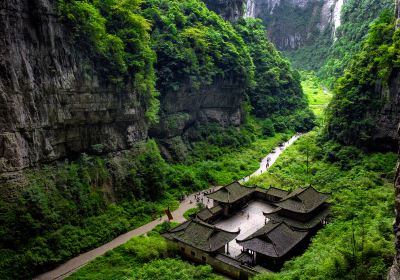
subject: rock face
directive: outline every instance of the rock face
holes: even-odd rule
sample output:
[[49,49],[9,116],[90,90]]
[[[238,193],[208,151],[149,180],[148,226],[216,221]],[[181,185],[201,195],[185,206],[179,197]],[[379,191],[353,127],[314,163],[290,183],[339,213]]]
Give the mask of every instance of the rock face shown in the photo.
[[[387,279],[390,280],[396,280],[400,279],[400,161],[399,161],[396,174],[395,181],[395,203],[396,219],[394,224],[394,228],[396,247],[396,255],[392,266],[389,272]],[[400,20],[400,0],[396,0],[396,7],[397,23],[398,29],[400,26],[399,24]],[[397,134],[400,138],[400,120],[397,129]],[[400,81],[399,75],[397,78],[398,82]],[[400,154],[400,148],[399,151]],[[399,91],[399,86],[398,89]]]
[[223,17],[225,20],[234,21],[244,16],[245,0],[203,0],[206,4],[209,9],[214,11]]
[[400,122],[400,71],[393,71],[389,84],[389,88],[378,88],[377,92],[381,94],[381,99],[384,105],[380,111],[377,116],[376,124],[376,132],[373,137],[373,141],[374,145],[379,146],[379,149],[397,151],[400,138],[398,132],[397,134],[397,129]]
[[396,0],[396,7],[397,23],[397,28],[399,28],[400,26],[400,0]]
[[[69,32],[59,20],[55,12],[55,0],[17,0],[0,2],[0,174],[6,174],[43,163],[73,156],[92,149],[103,152],[112,152],[128,149],[136,142],[146,139],[148,135],[148,126],[143,107],[131,84],[117,87],[99,78],[94,65],[84,54],[71,43]],[[160,142],[168,148],[177,142],[181,143],[182,139],[195,124],[207,122],[216,122],[223,125],[238,125],[242,122],[241,103],[244,90],[232,81],[226,79],[195,91],[183,87],[179,92],[164,93],[161,98],[161,123],[151,130],[151,135],[160,138]],[[209,1],[210,5],[228,19],[236,19],[243,16],[243,1]]]
[[150,129],[149,135],[158,139],[162,147],[162,152],[167,158],[174,159],[182,159],[185,155],[185,149],[184,140],[190,139],[196,125],[201,124],[217,123],[223,126],[239,126],[243,120],[241,105],[243,98],[244,89],[233,81],[229,80],[222,80],[214,82],[212,85],[196,90],[192,90],[188,85],[177,92],[171,92],[163,93],[161,97],[161,122]]
[[335,31],[340,25],[340,13],[344,0],[326,0],[322,1],[318,0],[247,0],[246,15],[263,19],[266,23],[268,33],[270,38],[280,50],[295,49],[313,42],[321,34],[325,32],[330,32],[333,40],[335,36]]
[[135,142],[147,138],[147,125],[142,107],[130,85],[118,88],[98,80],[93,64],[68,42],[68,31],[59,23],[51,0],[16,0],[14,1],[1,1],[0,6],[0,173],[19,170],[43,162],[48,162],[90,149],[93,145],[102,144],[103,151],[112,151],[125,149]]
[[[395,198],[396,214],[396,218],[394,226],[395,237],[396,247],[396,256],[395,256],[393,264],[389,272],[387,279],[390,280],[396,280],[400,279],[400,164],[399,162],[395,179]],[[399,123],[398,132],[397,132],[400,136],[400,125]]]

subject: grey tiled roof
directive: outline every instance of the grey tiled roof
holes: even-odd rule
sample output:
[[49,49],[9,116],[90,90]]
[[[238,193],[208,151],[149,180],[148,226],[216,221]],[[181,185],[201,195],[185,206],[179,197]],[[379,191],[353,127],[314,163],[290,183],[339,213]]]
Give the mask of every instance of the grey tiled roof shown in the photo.
[[212,217],[216,214],[223,210],[221,206],[218,205],[211,208],[206,207],[204,208],[195,215],[200,219],[204,221]]
[[233,183],[223,187],[216,191],[206,196],[209,197],[209,198],[219,202],[228,203],[232,203],[237,201],[249,195],[255,191],[255,189],[254,188],[250,188],[243,186],[237,182],[233,182]]
[[203,222],[198,219],[193,219],[179,225],[163,234],[161,235],[169,240],[181,242],[188,245],[196,248],[200,250],[208,252],[212,252],[216,251],[225,245],[238,236],[239,232],[229,232],[221,229],[209,224]]
[[266,193],[270,195],[282,198],[286,197],[288,195],[288,191],[287,191],[273,187],[269,187],[271,188],[268,188]]
[[312,211],[325,202],[329,197],[330,195],[319,192],[312,187],[306,188],[300,188],[288,194],[288,195],[278,202],[274,204],[283,209],[289,210],[294,212],[303,213],[307,213]]
[[279,258],[284,256],[291,250],[301,241],[305,238],[308,233],[308,231],[294,229],[290,227],[284,222],[278,223],[268,223],[263,227],[257,231],[253,234],[243,240],[237,240],[237,242],[245,248],[262,254],[274,258]]
[[322,220],[328,216],[330,212],[329,207],[328,205],[325,205],[316,215],[312,217],[307,221],[305,222],[280,215],[279,213],[282,208],[279,208],[272,212],[268,213],[264,213],[264,216],[269,219],[270,219],[270,222],[274,223],[278,223],[283,221],[290,226],[299,229],[311,229],[318,225]]

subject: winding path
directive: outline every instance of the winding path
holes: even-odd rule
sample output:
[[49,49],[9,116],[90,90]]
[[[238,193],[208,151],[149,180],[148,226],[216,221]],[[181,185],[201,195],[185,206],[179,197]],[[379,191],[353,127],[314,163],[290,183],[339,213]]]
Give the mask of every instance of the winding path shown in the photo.
[[[111,250],[125,243],[133,237],[144,234],[152,230],[156,226],[167,220],[167,216],[164,216],[160,219],[158,219],[119,236],[113,240],[99,247],[85,253],[81,254],[52,270],[34,278],[34,280],[54,280],[63,279],[79,269],[97,257],[102,255]],[[269,167],[274,163],[283,151],[297,140],[301,135],[295,135],[288,141],[283,144],[282,147],[277,147],[261,161],[259,169],[247,177],[243,178],[240,182],[247,182],[251,177],[259,175],[267,170],[267,163],[269,157]],[[182,201],[178,209],[172,212],[172,216],[176,222],[185,222],[183,215],[188,209],[195,207],[195,194],[192,194]],[[212,200],[208,200],[204,199],[204,204],[211,208],[212,205]]]
[[239,182],[242,183],[249,181],[250,178],[261,175],[263,173],[269,169],[276,161],[285,149],[286,149],[302,136],[302,134],[296,134],[286,142],[282,143],[282,145],[278,147],[277,147],[260,162],[260,166],[258,170],[257,170],[252,174],[240,180]]

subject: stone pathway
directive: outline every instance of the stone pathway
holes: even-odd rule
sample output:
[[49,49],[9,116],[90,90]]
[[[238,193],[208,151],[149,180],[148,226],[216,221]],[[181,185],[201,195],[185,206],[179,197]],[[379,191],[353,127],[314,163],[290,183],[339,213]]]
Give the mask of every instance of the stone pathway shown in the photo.
[[[34,278],[34,280],[48,280],[63,279],[79,269],[97,257],[102,255],[108,251],[113,249],[125,243],[133,237],[144,234],[150,231],[158,225],[169,219],[164,215],[161,220],[159,219],[153,221],[140,227],[119,236],[113,240],[99,247],[85,253],[81,254],[52,270]],[[194,193],[183,200],[178,209],[172,212],[173,221],[178,222],[185,222],[183,215],[189,209],[196,207],[196,200],[194,196]],[[210,198],[209,202],[206,197],[202,202],[209,207],[212,207],[212,201]],[[212,189],[216,190],[219,188],[215,187]]]
[[[108,251],[113,249],[125,243],[133,237],[144,234],[152,230],[156,226],[167,220],[167,216],[163,216],[161,220],[158,219],[119,236],[113,240],[99,247],[85,253],[81,254],[52,270],[35,277],[34,280],[54,280],[63,279],[79,269],[97,257],[102,255]],[[249,176],[242,179],[240,182],[247,182],[252,176],[257,176],[266,171],[277,159],[281,153],[298,139],[301,135],[294,135],[288,142],[285,142],[282,148],[278,147],[271,153],[263,159],[258,170]],[[178,209],[172,212],[173,217],[175,222],[185,222],[183,215],[189,209],[196,207],[196,203],[195,194],[192,194],[182,201]],[[212,207],[212,200],[204,199],[203,203],[209,207]],[[268,157],[269,159],[269,167],[267,168]]]
[[283,152],[286,149],[302,136],[302,134],[296,134],[286,142],[283,143],[281,147],[277,147],[261,161],[259,169],[257,170],[252,174],[240,180],[239,182],[242,183],[248,182],[250,178],[261,175],[263,173],[269,169],[276,161]]

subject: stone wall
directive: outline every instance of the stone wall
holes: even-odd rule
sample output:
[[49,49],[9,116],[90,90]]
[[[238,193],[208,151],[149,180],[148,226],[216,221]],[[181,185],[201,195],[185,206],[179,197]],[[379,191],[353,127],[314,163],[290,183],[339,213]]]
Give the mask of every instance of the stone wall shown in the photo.
[[102,144],[105,151],[114,151],[128,148],[135,142],[147,138],[147,126],[143,110],[139,100],[129,84],[119,89],[98,79],[94,65],[69,43],[68,30],[64,29],[54,11],[54,0],[16,0],[14,1],[1,1],[0,6],[0,173],[19,170],[39,163],[52,161],[90,149],[93,145]]
[[235,279],[248,279],[258,273],[250,268],[242,265],[239,261],[229,256],[225,255],[225,247],[223,247],[214,254],[210,254],[192,247],[185,244],[179,244],[171,241],[167,241],[170,246],[177,248],[182,256],[186,258],[201,264],[208,264],[212,266],[214,270],[229,276]]
[[392,74],[389,82],[388,87],[383,86],[377,83],[377,87],[376,92],[380,94],[383,105],[378,113],[375,117],[376,121],[376,126],[375,133],[373,137],[373,145],[379,149],[397,151],[398,147],[398,143],[400,139],[397,130],[398,125],[400,122],[400,70],[394,70]]
[[[55,12],[55,0],[16,0],[0,2],[0,174],[5,174],[72,156],[91,150],[95,145],[100,144],[104,153],[128,149],[135,143],[148,137],[148,126],[142,104],[129,81],[118,87],[101,79],[97,74],[95,64],[71,43],[70,32],[60,21]],[[226,126],[242,124],[242,114],[241,107],[244,90],[241,86],[227,78],[193,91],[190,86],[182,86],[179,92],[163,93],[161,97],[161,123],[151,128],[151,136],[159,138],[162,150],[167,157],[178,158],[184,157],[186,147],[182,139],[196,124],[213,122]],[[229,18],[243,15],[239,1],[219,1],[219,6],[227,5],[227,11],[221,10],[222,14]]]

